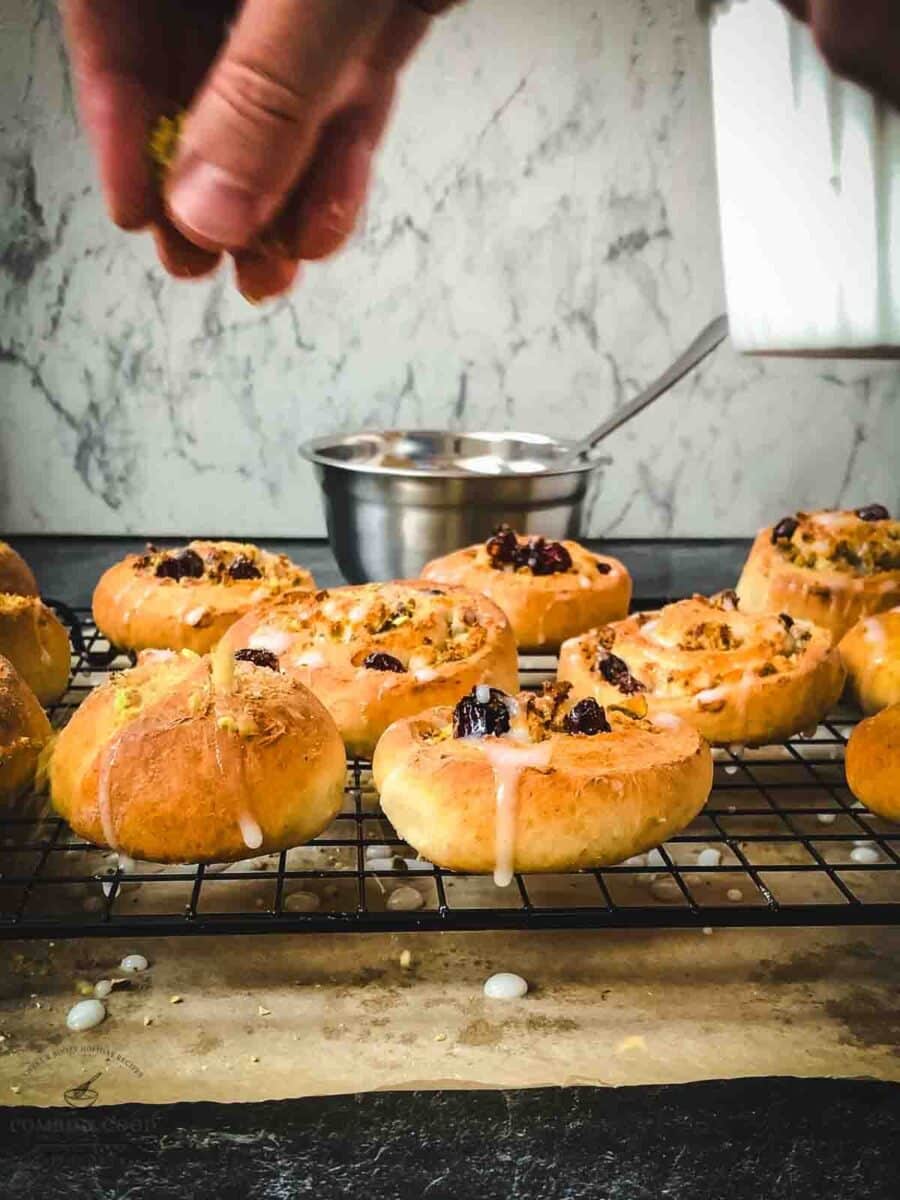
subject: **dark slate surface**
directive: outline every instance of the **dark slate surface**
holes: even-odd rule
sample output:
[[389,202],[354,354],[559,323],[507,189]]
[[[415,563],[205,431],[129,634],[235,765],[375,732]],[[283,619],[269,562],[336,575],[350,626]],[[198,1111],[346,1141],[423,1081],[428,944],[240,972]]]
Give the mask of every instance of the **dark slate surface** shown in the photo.
[[498,1092],[397,1093],[238,1105],[123,1106],[111,1109],[0,1110],[0,1186],[3,1196],[101,1200],[176,1197],[241,1197],[246,1200],[300,1197],[430,1198],[436,1200],[799,1200],[897,1200],[900,1087],[878,1082],[766,1079],[616,1090],[581,1089]]
[[[623,559],[635,580],[635,595],[642,598],[678,597],[697,591],[713,591],[734,585],[749,545],[749,541],[658,541],[654,540],[634,541],[611,540],[603,542],[603,551]],[[102,572],[127,553],[143,548],[145,538],[86,538],[48,537],[16,537],[9,540],[34,568],[43,593],[73,606],[88,606],[94,585]],[[326,543],[322,541],[257,539],[263,547],[285,553],[312,570],[320,585],[331,586],[343,582]],[[179,539],[155,539],[161,545],[181,544]]]

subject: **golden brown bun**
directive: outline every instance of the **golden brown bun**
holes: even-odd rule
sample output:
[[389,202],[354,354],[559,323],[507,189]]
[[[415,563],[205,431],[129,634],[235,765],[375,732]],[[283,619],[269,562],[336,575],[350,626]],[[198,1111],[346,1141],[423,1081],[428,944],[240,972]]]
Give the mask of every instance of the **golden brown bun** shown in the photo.
[[9,660],[43,705],[52,704],[62,696],[68,684],[70,669],[70,648],[68,634],[51,609],[35,597],[4,594],[0,596],[0,653]]
[[[142,555],[130,555],[107,570],[98,582],[93,596],[93,613],[98,629],[117,647],[133,650],[150,648],[189,649],[197,653],[209,652],[235,621],[267,597],[298,588],[314,588],[312,574],[291,562],[286,556],[270,554],[250,544],[196,540],[177,550],[150,549]],[[163,578],[155,574],[187,549],[202,559],[202,577]],[[257,572],[253,578],[232,578],[231,570]]]
[[859,622],[844,636],[839,645],[841,656],[848,673],[848,690],[865,714],[873,714],[891,705],[900,703],[900,607],[890,611],[865,618]]
[[[471,546],[430,562],[423,571],[423,578],[466,587],[488,596],[507,614],[520,649],[527,653],[556,651],[564,640],[593,627],[626,616],[631,597],[632,582],[626,567],[616,559],[592,553],[574,541],[563,541],[573,566],[568,571],[538,576],[527,568],[495,567],[485,545]],[[529,539],[518,537],[519,546],[524,546]]]
[[900,705],[894,705],[863,721],[851,733],[846,752],[846,773],[849,787],[858,800],[868,809],[889,821],[900,822]]
[[35,578],[29,566],[15,550],[5,542],[0,541],[0,593],[38,597],[39,592]]
[[[369,758],[380,735],[391,722],[437,704],[454,703],[479,682],[516,691],[518,668],[515,642],[506,616],[480,593],[418,581],[399,581],[290,596],[270,601],[235,624],[223,640],[223,646],[264,648],[278,655],[282,666],[311,688],[332,714],[351,754]],[[393,656],[404,669],[401,673],[362,666],[368,656],[379,653]]]
[[733,591],[708,598],[696,596],[651,613],[640,613],[565,643],[560,654],[559,679],[571,682],[577,695],[593,695],[603,704],[621,704],[652,714],[673,713],[694,725],[710,743],[758,745],[779,741],[816,725],[838,699],[844,683],[844,668],[827,632],[807,622],[770,614],[748,614],[737,608]]
[[518,697],[520,716],[514,719],[512,733],[500,737],[454,738],[451,708],[437,708],[392,725],[378,742],[372,769],[383,809],[398,833],[427,860],[449,869],[480,873],[494,872],[498,883],[508,882],[510,872],[550,872],[611,865],[656,846],[686,826],[704,806],[712,784],[711,750],[691,726],[672,717],[660,726],[622,712],[605,713],[612,731],[586,736],[545,729],[541,732],[530,719],[526,731],[515,726],[530,703],[526,692]]
[[246,662],[235,663],[229,689],[212,681],[211,661],[186,653],[148,651],[134,668],[117,675],[90,694],[59,736],[51,761],[51,796],[55,808],[81,837],[140,859],[163,862],[231,861],[303,844],[327,827],[341,807],[345,770],[343,747],[336,726],[320,703],[296,681],[279,672]]
[[36,697],[9,661],[0,655],[0,802],[5,802],[15,798],[28,789],[34,779],[41,751],[51,737],[51,726]]
[[742,605],[747,611],[774,612],[784,611],[830,630],[836,642],[862,617],[900,604],[900,522],[888,519],[864,520],[850,510],[798,514],[773,528],[764,529],[757,535],[737,586]]

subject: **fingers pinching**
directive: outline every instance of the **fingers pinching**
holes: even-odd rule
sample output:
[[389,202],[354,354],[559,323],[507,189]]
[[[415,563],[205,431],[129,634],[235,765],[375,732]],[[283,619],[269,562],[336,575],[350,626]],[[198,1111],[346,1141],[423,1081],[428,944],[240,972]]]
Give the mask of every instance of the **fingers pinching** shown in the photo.
[[174,223],[192,242],[208,249],[238,249],[250,246],[257,234],[271,222],[313,156],[322,127],[340,106],[351,68],[375,38],[393,9],[393,0],[369,0],[362,6],[355,0],[267,0],[247,0],[226,45],[187,116],[179,153],[166,187],[167,207]]

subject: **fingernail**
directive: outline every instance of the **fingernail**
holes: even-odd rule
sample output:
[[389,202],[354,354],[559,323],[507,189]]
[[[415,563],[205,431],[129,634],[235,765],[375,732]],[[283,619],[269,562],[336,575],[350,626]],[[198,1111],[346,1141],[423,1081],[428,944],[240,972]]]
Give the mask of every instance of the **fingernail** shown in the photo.
[[265,221],[265,198],[249,191],[228,172],[217,166],[197,158],[191,158],[178,172],[169,192],[168,204],[172,215],[180,226],[214,245],[229,248],[242,246]]

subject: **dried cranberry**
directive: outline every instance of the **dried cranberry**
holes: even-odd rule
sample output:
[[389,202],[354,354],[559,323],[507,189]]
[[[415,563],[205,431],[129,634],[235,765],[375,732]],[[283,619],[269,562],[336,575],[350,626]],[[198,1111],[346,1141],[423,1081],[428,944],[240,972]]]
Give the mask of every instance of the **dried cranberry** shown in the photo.
[[863,521],[872,522],[886,520],[890,520],[890,515],[888,510],[885,506],[878,504],[873,504],[855,510],[857,516]]
[[156,566],[155,573],[156,577],[178,580],[185,578],[201,578],[204,573],[204,562],[200,555],[188,547],[165,556]]
[[597,572],[603,575],[607,575],[611,573],[612,568],[609,563],[598,561],[596,564],[596,568]]
[[271,651],[259,648],[246,648],[237,651],[234,656],[235,660],[249,662],[256,666],[276,671],[281,670],[278,656]]
[[519,544],[515,532],[507,525],[499,525],[486,543],[486,550],[491,561],[491,565],[497,569],[501,569],[506,565],[516,565],[519,551]]
[[793,517],[786,517],[777,523],[773,529],[771,539],[773,544],[783,541],[790,541],[799,526],[797,519]]
[[547,542],[542,536],[532,540],[528,545],[525,565],[536,575],[543,576],[566,572],[572,568],[572,559],[566,547],[558,542]]
[[476,688],[456,705],[453,715],[453,732],[455,738],[499,736],[508,732],[510,728],[510,716],[504,693],[496,689],[489,689],[489,697],[485,702],[478,699],[481,688]]
[[242,555],[235,558],[230,564],[228,568],[228,573],[232,580],[251,580],[261,578],[262,572],[258,566],[248,557]]
[[578,702],[567,715],[565,721],[566,731],[571,734],[594,736],[598,734],[611,732],[611,727],[607,719],[605,711],[593,698],[587,698]]
[[406,669],[400,661],[392,655],[382,652],[376,652],[368,655],[363,662],[363,667],[372,670],[399,673],[405,673]]
[[791,630],[794,624],[794,620],[788,613],[779,613],[779,619],[786,630]]
[[501,525],[495,531],[493,536],[486,542],[486,549],[494,569],[501,569],[505,566],[512,566],[516,569],[526,568],[536,575],[548,575],[566,572],[572,568],[572,561],[568,550],[560,542],[548,542],[544,537],[534,537],[521,544],[513,529],[506,525]]
[[633,676],[624,660],[613,654],[607,653],[598,660],[598,670],[605,681],[625,695],[631,695],[641,693],[647,690],[644,684]]

